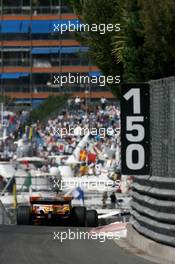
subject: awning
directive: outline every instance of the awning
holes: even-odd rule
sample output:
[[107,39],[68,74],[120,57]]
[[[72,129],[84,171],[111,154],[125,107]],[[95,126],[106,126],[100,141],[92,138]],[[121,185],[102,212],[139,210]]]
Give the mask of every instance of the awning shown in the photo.
[[32,54],[49,54],[50,52],[50,48],[32,48]]
[[1,75],[0,73],[0,78],[3,79],[19,79],[21,77],[25,77],[29,76],[29,73],[2,73]]
[[71,28],[74,28],[75,25],[75,31],[80,27],[78,26],[82,23],[78,20],[74,19],[72,20],[32,20],[34,21],[28,20],[22,21],[14,20],[2,21],[1,24],[1,32],[4,33],[28,33],[30,30],[30,23],[31,25],[31,33],[35,34],[36,33],[49,33],[54,32],[54,27],[55,29],[54,23],[57,27],[58,24],[60,26],[61,24],[66,26],[67,28],[70,23]]
[[26,21],[22,21],[21,28],[21,33],[29,33],[30,29],[30,23],[32,23],[28,20],[24,20]]
[[92,77],[100,77],[102,75],[101,72],[89,72],[89,76]]
[[49,33],[50,31],[50,20],[40,21],[36,20],[38,21],[32,21],[31,33],[35,34],[38,33],[42,34],[43,33]]
[[20,77],[27,77],[31,74],[28,72],[24,72],[26,73],[20,73]]
[[60,49],[59,47],[53,47],[51,48],[33,48],[32,50],[32,54],[44,54],[57,53],[61,50]]
[[50,53],[58,53],[61,49],[61,47],[54,47],[50,48]]
[[55,29],[54,23],[57,27],[58,24],[60,26],[61,24],[66,26],[67,28],[70,23],[71,28],[74,28],[75,25],[75,31],[79,28],[80,22],[79,20],[74,19],[72,20],[36,20],[30,21],[32,20],[26,20],[22,21],[14,20],[2,21],[1,24],[1,32],[4,33],[28,33],[30,30],[30,24],[31,26],[31,33],[35,34],[38,33],[49,33],[54,32],[54,27]]
[[15,47],[13,48],[9,47],[11,48],[3,48],[2,51],[5,52],[29,52],[30,50],[30,48],[25,48],[21,47],[19,48],[20,47],[16,48]]
[[48,48],[39,47],[35,48],[32,48],[32,54],[44,54],[57,53],[61,52],[62,54],[66,54],[82,52],[86,52],[90,49],[87,47],[54,47]]
[[71,53],[86,52],[88,51],[88,47],[63,47],[62,46],[61,51],[62,54]]
[[21,23],[21,21],[2,21],[1,26],[1,33],[20,33]]
[[63,54],[70,53],[76,53],[80,51],[80,47],[62,47],[61,50],[62,55]]
[[[82,23],[77,19],[73,19],[71,20],[52,20],[50,21],[51,25],[51,31],[54,32],[54,30],[59,24],[59,28],[62,24],[63,29],[65,24],[66,27],[68,27],[70,23],[70,27],[72,25],[71,29],[72,28],[75,26],[75,29],[78,29],[80,24]],[[58,32],[58,30],[55,30],[55,32]],[[54,25],[55,23],[55,27]]]
[[[27,103],[31,103],[31,99],[16,99],[15,104],[17,105],[22,104],[25,103],[23,104]],[[33,100],[33,99],[32,98],[32,100]]]
[[88,52],[89,51],[89,47],[80,47],[80,52]]
[[20,78],[20,73],[2,73],[1,75],[1,79],[16,79]]

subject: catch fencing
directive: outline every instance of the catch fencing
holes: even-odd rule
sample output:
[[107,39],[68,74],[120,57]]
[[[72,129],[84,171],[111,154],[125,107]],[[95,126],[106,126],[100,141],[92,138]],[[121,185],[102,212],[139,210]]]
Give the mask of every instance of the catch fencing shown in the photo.
[[131,222],[135,229],[142,234],[158,242],[172,246],[175,246],[175,77],[168,78],[152,81],[150,81],[150,124],[151,164],[151,171],[150,175],[140,176],[135,176],[133,184],[132,194],[131,215],[132,213]]

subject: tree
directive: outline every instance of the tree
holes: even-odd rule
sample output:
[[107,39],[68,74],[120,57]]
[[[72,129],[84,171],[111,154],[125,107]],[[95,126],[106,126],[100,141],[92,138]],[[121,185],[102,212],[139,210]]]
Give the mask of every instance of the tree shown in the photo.
[[120,5],[121,5],[120,21],[123,27],[120,36],[115,37],[114,53],[116,57],[117,63],[122,62],[124,71],[123,76],[123,80],[130,82],[148,81],[151,79],[157,79],[169,76],[174,75],[175,71],[175,47],[174,43],[175,39],[174,28],[175,19],[174,0],[147,0],[149,1],[139,0],[130,1],[128,0],[123,0]]
[[12,103],[13,103],[14,99],[11,97],[4,95],[0,95],[0,103],[4,103],[5,105],[6,106]]
[[143,65],[144,72],[146,80],[151,79],[156,79],[174,75],[175,71],[175,35],[174,31],[175,19],[175,5],[174,0],[153,0],[155,1],[148,0],[146,1],[142,0],[138,0],[140,7],[140,17],[143,24],[144,30],[144,39],[145,59]]
[[[101,34],[98,32],[94,32],[90,31],[83,34],[77,36],[80,41],[85,45],[86,45],[91,49],[89,54],[93,62],[97,65],[104,75],[108,76],[111,75],[113,76],[122,75],[122,63],[116,63],[115,55],[113,53],[113,39],[116,33],[117,32],[106,32],[106,34]],[[109,1],[103,0],[69,0],[69,3],[73,6],[74,10],[82,19],[83,23],[91,25],[94,24],[100,25],[98,24],[118,24],[118,19],[116,14],[117,12],[117,0],[107,0]],[[117,88],[116,85],[111,85],[111,89],[115,94],[119,92]]]
[[[92,32],[85,33],[80,40],[90,47],[90,53],[95,63],[102,71],[106,75],[113,75],[120,74],[122,82],[142,82],[165,77],[170,76],[175,74],[175,35],[174,31],[175,17],[175,1],[173,0],[116,0],[69,0],[76,12],[80,15],[84,22],[89,24],[96,23],[96,24],[103,23],[110,24],[120,23],[121,27],[121,32],[109,32],[104,35],[100,35]],[[115,86],[110,87],[115,90]]]
[[130,82],[143,81],[142,63],[144,54],[143,46],[144,40],[142,29],[143,29],[142,24],[140,20],[139,11],[140,11],[136,0],[131,1],[127,0],[123,0],[118,2],[120,13],[120,17],[121,31],[119,36],[114,36],[114,52],[116,59],[116,63],[122,62],[123,68],[123,82]]
[[58,96],[54,96],[50,95],[42,104],[40,104],[38,108],[31,111],[30,116],[31,121],[34,122],[38,121],[42,121],[46,120],[49,117],[55,113],[58,113],[62,108],[65,104],[67,100],[69,97],[68,95]]

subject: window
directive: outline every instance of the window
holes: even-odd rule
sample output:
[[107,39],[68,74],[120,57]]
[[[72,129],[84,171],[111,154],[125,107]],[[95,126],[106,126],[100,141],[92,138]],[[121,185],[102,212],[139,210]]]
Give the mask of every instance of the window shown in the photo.
[[3,53],[3,65],[6,67],[14,67],[21,66],[26,67],[30,65],[30,55],[29,51],[25,51],[19,50],[12,49],[11,51],[7,49],[5,49]]

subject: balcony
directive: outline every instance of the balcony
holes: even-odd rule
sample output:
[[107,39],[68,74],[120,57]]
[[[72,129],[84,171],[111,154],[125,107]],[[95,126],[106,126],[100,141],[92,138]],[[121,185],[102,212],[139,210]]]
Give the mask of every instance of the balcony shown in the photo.
[[[88,58],[77,59],[71,58],[61,58],[61,61],[57,58],[52,57],[51,61],[50,59],[49,61],[47,57],[46,59],[33,58],[32,63],[32,67],[37,68],[47,68],[58,67],[59,65],[64,66],[85,66],[89,65],[89,61]],[[29,58],[15,59],[11,58],[13,59],[5,59],[1,60],[0,58],[0,67],[30,67],[30,60]]]
[[[39,85],[33,84],[31,87],[30,84],[26,85],[27,84],[17,84],[15,85],[4,85],[4,88],[2,85],[2,88],[3,92],[8,93],[28,93],[32,90],[34,94],[41,93],[49,93],[47,92],[56,93],[62,93],[83,92],[81,93],[85,92],[85,88],[80,86],[81,85],[70,85],[63,87],[51,87],[45,84]],[[92,85],[91,88],[91,92],[99,92],[103,90],[98,85],[97,85]],[[103,88],[104,93],[110,90],[106,87]]]
[[31,15],[35,16],[40,15],[46,15],[51,14],[55,15],[64,14],[72,14],[73,12],[73,10],[71,8],[64,5],[60,6],[59,5],[51,6],[28,6],[22,6],[18,5],[20,6],[3,6],[0,10],[2,15]]

